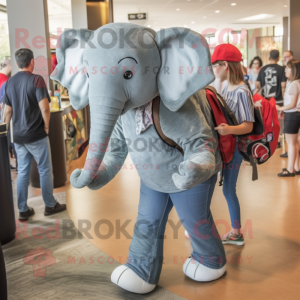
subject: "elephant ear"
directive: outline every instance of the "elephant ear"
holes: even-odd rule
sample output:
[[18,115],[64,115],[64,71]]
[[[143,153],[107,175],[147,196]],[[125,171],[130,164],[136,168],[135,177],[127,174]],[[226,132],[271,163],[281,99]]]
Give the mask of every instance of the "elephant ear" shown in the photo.
[[85,29],[78,30],[69,30],[62,33],[58,41],[56,49],[56,54],[58,63],[55,69],[51,74],[51,78],[59,82],[68,89],[71,104],[75,110],[80,110],[88,104],[88,95],[89,85],[87,75],[87,71],[83,61],[83,54],[90,36],[93,34],[93,31]]
[[172,111],[177,111],[185,102],[189,97],[212,82],[215,78],[212,71],[211,58],[209,47],[204,37],[197,33],[187,28],[170,28],[158,31],[155,40],[161,56],[161,67],[157,77],[157,83],[160,96],[166,107]]

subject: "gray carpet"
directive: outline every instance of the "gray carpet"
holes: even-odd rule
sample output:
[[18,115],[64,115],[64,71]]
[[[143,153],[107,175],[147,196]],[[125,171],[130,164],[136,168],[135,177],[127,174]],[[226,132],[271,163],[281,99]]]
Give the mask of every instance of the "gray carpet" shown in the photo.
[[[3,247],[7,273],[9,300],[19,300],[28,299],[32,300],[63,299],[142,299],[171,299],[178,300],[182,298],[161,287],[157,286],[153,292],[145,295],[140,295],[127,292],[110,282],[110,276],[112,272],[119,264],[119,262],[107,263],[108,256],[84,238],[80,239],[73,237],[64,238],[62,234],[62,225],[57,231],[57,237],[54,231],[48,233],[48,238],[45,233],[49,227],[55,227],[55,218],[60,225],[64,222],[71,222],[67,212],[63,212],[50,217],[43,216],[44,207],[44,203],[41,197],[37,197],[28,200],[28,205],[33,207],[36,213],[29,222],[20,224],[28,227],[24,234],[20,234],[18,238]],[[60,193],[55,195],[56,199],[61,203],[65,203],[65,193]],[[98,264],[97,259],[102,256],[101,260],[104,264]],[[95,258],[92,264],[91,257]],[[75,263],[71,261],[74,256]],[[51,234],[56,237],[51,239]],[[16,217],[18,212],[16,208]]]

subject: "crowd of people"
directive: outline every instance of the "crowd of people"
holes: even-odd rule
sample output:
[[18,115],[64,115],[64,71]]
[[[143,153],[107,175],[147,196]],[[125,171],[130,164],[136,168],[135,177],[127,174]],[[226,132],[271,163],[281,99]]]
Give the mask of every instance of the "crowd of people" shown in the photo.
[[[279,50],[271,50],[269,56],[269,63],[264,66],[261,58],[257,56],[251,60],[248,71],[240,62],[240,52],[235,46],[225,44],[217,46],[212,56],[212,63],[214,72],[216,79],[212,84],[222,96],[237,119],[240,126],[220,126],[216,128],[221,135],[233,134],[238,135],[248,133],[252,130],[254,119],[254,109],[252,95],[258,93],[268,100],[273,97],[276,99],[276,106],[280,122],[280,138],[284,134],[288,147],[288,152],[279,156],[284,158],[288,158],[288,166],[281,171],[278,175],[280,177],[293,177],[300,174],[300,71],[300,61],[294,59],[293,52],[289,50],[283,52],[283,66],[278,64],[280,55]],[[224,177],[223,192],[228,205],[231,221],[231,231],[221,236],[223,244],[244,245],[244,239],[243,235],[240,231],[241,226],[240,207],[238,198],[236,192],[236,185],[240,168],[231,167],[231,171],[225,164]],[[227,166],[240,166],[243,158],[236,147],[232,161]],[[278,147],[282,147],[279,141]],[[186,235],[189,239],[189,235],[186,231]]]
[[[294,59],[292,50],[283,51],[283,66],[278,65],[279,57],[279,50],[271,50],[269,57],[269,64],[262,66],[262,61],[259,57],[255,57],[250,64],[250,82],[253,94],[259,93],[267,99],[274,97],[276,101],[276,106],[280,122],[280,135],[281,139],[284,136],[288,146],[288,151],[280,156],[286,159],[288,156],[288,166],[281,171],[278,175],[280,177],[293,177],[300,174],[299,150],[300,148],[300,81],[300,61]],[[278,146],[280,147],[280,142]]]
[[[233,134],[240,135],[251,132],[254,120],[254,107],[252,95],[259,93],[266,99],[275,98],[279,117],[281,121],[281,134],[285,136],[289,151],[280,156],[288,158],[288,166],[279,173],[278,177],[293,177],[300,174],[300,162],[299,158],[300,140],[300,62],[294,59],[292,51],[285,51],[283,55],[283,66],[279,66],[279,50],[270,50],[269,63],[264,66],[261,58],[257,56],[250,61],[248,72],[241,63],[241,53],[236,47],[229,44],[224,44],[217,47],[212,56],[212,64],[216,79],[212,84],[222,96],[235,116],[240,125],[236,126],[221,125],[215,128],[221,135]],[[9,142],[10,150],[12,150],[17,161],[16,166],[18,171],[17,190],[19,213],[19,220],[27,220],[34,212],[33,208],[27,206],[27,197],[31,163],[33,158],[37,161],[41,182],[41,186],[45,208],[45,215],[56,213],[66,209],[66,206],[58,203],[53,196],[53,179],[48,137],[50,117],[49,103],[50,98],[42,77],[32,74],[34,67],[34,59],[32,51],[28,49],[20,49],[15,54],[19,72],[10,79],[11,67],[10,59],[6,59],[3,63],[0,75],[0,122],[6,122],[8,129],[12,118],[14,143]],[[221,237],[224,244],[244,245],[244,239],[241,231],[240,208],[236,190],[239,168],[225,168],[223,192],[228,204],[231,220],[232,230]],[[242,157],[236,147],[231,164],[240,166],[242,162]],[[26,128],[26,134],[21,131]]]

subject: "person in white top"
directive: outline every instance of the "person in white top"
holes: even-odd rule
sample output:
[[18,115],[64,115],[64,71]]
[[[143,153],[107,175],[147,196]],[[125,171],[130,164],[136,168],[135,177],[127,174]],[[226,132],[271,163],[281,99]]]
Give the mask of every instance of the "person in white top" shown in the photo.
[[299,149],[299,145],[297,139],[298,134],[300,127],[300,61],[294,60],[290,60],[287,64],[285,71],[286,76],[288,79],[286,90],[284,96],[284,106],[281,107],[277,105],[277,109],[280,113],[281,117],[284,113],[284,132],[286,136],[286,140],[288,144],[288,167],[282,170],[283,171],[277,175],[280,177],[293,177],[296,175],[300,175],[300,166]]
[[255,82],[258,76],[259,71],[263,64],[261,59],[259,56],[255,56],[257,57],[254,57],[249,66],[250,71],[249,72],[249,82],[251,89],[251,90],[254,95],[255,88],[256,90]]

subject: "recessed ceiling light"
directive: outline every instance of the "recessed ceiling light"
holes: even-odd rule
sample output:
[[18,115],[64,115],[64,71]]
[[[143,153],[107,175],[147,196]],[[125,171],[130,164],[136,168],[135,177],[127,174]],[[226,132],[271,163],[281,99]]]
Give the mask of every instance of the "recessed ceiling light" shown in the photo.
[[205,18],[206,18],[206,16],[202,17]]
[[175,10],[179,11],[181,9],[178,8]]
[[231,3],[231,6],[236,6],[236,3]]
[[184,27],[187,27],[187,25],[184,25]]
[[275,16],[276,15],[268,14],[258,14],[260,15],[256,15],[240,19],[238,20],[240,21],[244,21],[257,20],[271,18]]
[[196,22],[193,21],[190,23],[194,24]]
[[221,11],[218,10],[214,12],[218,13]]
[[151,25],[146,26],[149,27],[151,27]]
[[287,7],[287,5],[284,5],[284,7]]

